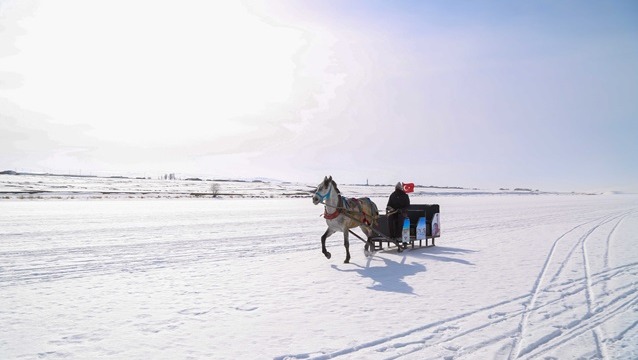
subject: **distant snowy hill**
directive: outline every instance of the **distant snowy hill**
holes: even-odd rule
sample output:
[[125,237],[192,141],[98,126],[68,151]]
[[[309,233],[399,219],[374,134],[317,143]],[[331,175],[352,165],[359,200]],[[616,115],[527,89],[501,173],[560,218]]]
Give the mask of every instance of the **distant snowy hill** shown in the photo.
[[[105,198],[164,198],[213,197],[212,185],[216,184],[218,197],[272,198],[307,197],[316,184],[293,183],[280,180],[264,178],[240,179],[209,179],[195,178],[170,180],[120,176],[102,177],[92,176],[41,174],[19,174],[12,171],[5,171],[0,176],[0,198],[33,198],[40,199],[53,198],[57,199],[88,198],[96,199]],[[508,194],[527,195],[554,194],[558,193],[519,188],[512,190],[507,189],[491,190],[455,187],[416,185],[413,196],[470,195],[501,195]],[[355,197],[384,197],[392,193],[395,185],[355,185],[338,183],[343,195]]]

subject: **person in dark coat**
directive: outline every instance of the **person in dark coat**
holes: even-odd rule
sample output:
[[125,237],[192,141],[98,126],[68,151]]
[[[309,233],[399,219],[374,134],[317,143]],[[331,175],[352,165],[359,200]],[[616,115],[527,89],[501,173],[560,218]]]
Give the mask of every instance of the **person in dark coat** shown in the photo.
[[408,195],[404,190],[402,182],[398,182],[395,187],[395,191],[390,196],[387,204],[386,211],[388,215],[388,225],[391,238],[396,239],[401,237],[404,219],[407,217],[407,209],[410,204],[410,200]]

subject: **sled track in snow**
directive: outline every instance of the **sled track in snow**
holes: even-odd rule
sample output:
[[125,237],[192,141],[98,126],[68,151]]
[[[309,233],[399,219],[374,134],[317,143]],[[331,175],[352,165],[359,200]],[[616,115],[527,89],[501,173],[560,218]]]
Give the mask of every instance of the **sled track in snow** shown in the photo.
[[[224,259],[240,258],[258,256],[264,253],[282,253],[316,248],[316,244],[307,244],[301,243],[291,247],[275,238],[270,239],[265,237],[258,242],[251,236],[221,241],[217,240],[197,240],[171,241],[123,245],[93,246],[0,252],[0,288],[11,286],[123,273],[138,273],[163,268],[179,267],[199,262],[214,262]],[[247,251],[241,247],[247,242],[255,242],[255,249]],[[301,237],[305,233],[299,232],[286,234],[292,237]]]
[[[601,226],[606,224],[615,220],[619,220],[616,224],[616,226],[625,218],[632,212],[628,212],[618,215],[609,215],[599,219],[587,222],[578,226],[574,229],[595,221],[602,221],[596,225],[588,230],[584,235],[580,237],[578,241],[574,243],[569,252],[564,256],[562,261],[560,261],[561,264],[556,272],[552,277],[551,282],[555,282],[563,272],[566,264],[568,260],[574,256],[574,254],[580,245],[581,249],[584,241],[597,229]],[[611,231],[608,235],[609,238],[611,236],[612,232]],[[604,256],[608,256],[608,253]],[[563,235],[567,235],[568,233]]]
[[563,272],[570,259],[574,257],[575,252],[579,247],[582,251],[583,263],[583,276],[588,317],[592,312],[592,304],[594,300],[594,296],[592,288],[589,260],[586,248],[586,242],[592,233],[604,225],[615,220],[619,220],[607,237],[609,238],[620,222],[633,212],[630,211],[619,214],[607,215],[597,219],[583,223],[571,229],[563,234],[555,240],[533,288],[531,300],[522,318],[517,335],[509,357],[510,360],[519,358],[527,353],[531,351],[530,346],[523,348],[523,338],[528,330],[529,319],[535,308],[540,292],[543,288],[542,285],[549,267],[552,263],[555,256],[555,250],[560,241],[566,239],[573,232],[582,227],[593,222],[597,222],[597,224],[591,227],[580,236],[560,263],[557,271],[548,283],[554,283]]
[[[294,359],[373,358],[377,359],[396,359],[429,349],[444,348],[449,352],[449,356],[469,356],[486,347],[501,343],[504,350],[511,347],[511,338],[518,334],[516,327],[511,325],[497,336],[482,336],[480,332],[496,325],[507,325],[529,310],[523,309],[513,309],[522,301],[530,299],[530,295],[522,295],[508,300],[415,328],[397,334],[327,353],[320,352],[297,354],[288,354],[276,357],[275,360]],[[596,314],[564,330],[558,330],[523,349],[521,357],[533,358],[557,347],[597,326],[607,320],[619,315],[638,302],[637,281],[614,289],[616,296],[610,295],[605,297],[607,304],[600,307]],[[638,276],[638,262],[637,262],[590,275],[594,284],[602,283],[611,277],[621,275],[627,278],[634,278]],[[537,311],[554,305],[564,299],[559,295],[562,291],[566,291],[567,297],[579,296],[587,290],[583,285],[584,277],[562,285],[561,291],[556,291],[557,297],[530,310]],[[461,347],[450,343],[458,340],[465,344]],[[580,306],[585,307],[588,305],[584,302]],[[438,359],[438,355],[430,358]],[[366,351],[365,355],[360,353]]]
[[[556,336],[549,337],[540,342],[529,347],[529,350],[523,354],[529,354],[528,358],[535,358],[566,343],[567,342],[589,331],[593,331],[599,326],[608,320],[624,313],[625,311],[638,304],[638,295],[635,287],[638,283],[634,282],[631,289],[623,293],[619,296],[615,298],[604,308],[598,313],[586,319],[565,331],[559,330],[556,331]],[[599,348],[600,354],[596,357],[601,358],[605,356]],[[599,344],[602,342],[599,339]]]
[[[470,358],[476,353],[487,348],[499,348],[497,355],[511,359],[523,358],[528,359],[536,358],[562,346],[580,336],[591,333],[596,342],[595,356],[607,358],[606,342],[622,339],[626,333],[638,327],[638,321],[634,322],[614,337],[608,339],[599,326],[627,312],[638,305],[638,279],[638,261],[609,268],[609,247],[614,233],[622,221],[635,211],[618,214],[607,215],[575,226],[555,239],[530,293],[472,311],[431,323],[390,336],[377,339],[331,352],[320,351],[310,353],[282,355],[274,359],[317,359],[348,358],[396,359],[404,357],[413,358],[422,352],[433,359],[464,357]],[[603,226],[616,221],[606,236],[604,269],[596,272],[591,267],[587,246],[587,239]],[[530,330],[530,317],[545,311],[550,318],[565,316],[576,310],[583,312],[584,316],[550,329],[542,328],[538,332],[541,336],[526,340],[526,335]],[[574,257],[577,250],[582,251],[580,276],[561,279],[567,261]],[[559,244],[569,238],[575,242],[565,254],[557,251]],[[611,278],[625,280],[622,284],[611,287],[608,283]],[[597,296],[594,289],[600,285],[606,290]],[[562,263],[550,279],[551,269],[557,267],[557,260]],[[498,326],[500,331],[483,331]],[[572,309],[560,306],[567,302]],[[522,302],[526,304],[523,309],[518,305]],[[584,230],[580,235],[577,230]]]

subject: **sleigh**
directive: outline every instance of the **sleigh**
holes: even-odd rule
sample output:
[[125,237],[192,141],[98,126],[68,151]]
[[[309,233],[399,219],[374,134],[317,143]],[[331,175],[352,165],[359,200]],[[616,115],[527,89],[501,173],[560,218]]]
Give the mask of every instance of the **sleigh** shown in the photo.
[[[346,257],[343,263],[348,263],[350,259],[349,244],[349,235],[352,235],[365,243],[364,251],[367,257],[376,250],[381,250],[385,241],[388,247],[391,242],[397,246],[397,252],[402,252],[407,246],[403,242],[411,244],[413,249],[417,241],[421,247],[425,239],[425,246],[434,246],[434,239],[440,236],[440,228],[439,205],[411,205],[407,210],[407,215],[411,221],[404,228],[402,240],[389,238],[388,221],[386,216],[378,217],[378,208],[370,198],[361,198],[354,202],[341,195],[336,183],[332,178],[326,176],[313,192],[312,199],[314,205],[324,204],[324,217],[328,228],[321,238],[321,246],[322,252],[327,259],[331,259],[331,254],[326,247],[326,239],[336,232],[342,232],[344,236],[344,246],[346,250]],[[360,227],[367,238],[366,240],[350,229]],[[432,245],[428,245],[428,239],[432,239]]]
[[[408,207],[407,212],[408,218],[410,222],[409,236],[409,240],[408,244],[414,249],[417,242],[419,247],[423,247],[423,242],[425,242],[425,247],[435,246],[435,239],[441,236],[440,219],[440,209],[438,204],[426,205],[428,204],[413,204]],[[372,250],[382,250],[384,242],[388,248],[392,243],[390,235],[387,215],[380,215],[377,223],[374,227],[375,235],[367,239],[372,242]],[[428,243],[431,239],[431,244]]]

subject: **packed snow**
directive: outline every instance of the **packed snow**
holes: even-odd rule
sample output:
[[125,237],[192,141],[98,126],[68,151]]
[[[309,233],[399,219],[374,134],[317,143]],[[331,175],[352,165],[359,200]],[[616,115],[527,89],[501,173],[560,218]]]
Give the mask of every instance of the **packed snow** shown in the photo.
[[[151,185],[150,196],[96,198],[97,183],[83,196],[68,192],[63,196],[6,195],[0,205],[0,359],[62,358],[175,359],[542,359],[638,359],[638,195],[574,195],[538,193],[521,194],[462,190],[442,192],[424,189],[411,196],[412,203],[438,203],[441,208],[442,234],[434,247],[415,248],[399,253],[392,246],[366,258],[360,240],[350,237],[351,263],[346,265],[342,234],[334,234],[326,244],[333,257],[327,260],[320,251],[320,237],[326,229],[322,206],[314,206],[309,195],[302,196],[310,186],[248,182],[241,186],[259,187],[254,197],[157,197],[158,185]],[[345,196],[370,196],[382,210],[392,187],[338,186]],[[3,178],[5,189],[11,181],[24,182],[24,177]],[[26,179],[34,186],[49,180]],[[197,192],[177,188],[174,193]],[[295,196],[281,196],[292,188]]]

